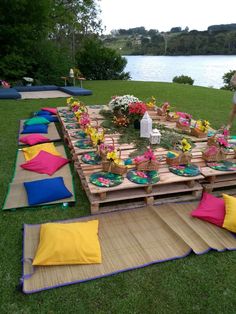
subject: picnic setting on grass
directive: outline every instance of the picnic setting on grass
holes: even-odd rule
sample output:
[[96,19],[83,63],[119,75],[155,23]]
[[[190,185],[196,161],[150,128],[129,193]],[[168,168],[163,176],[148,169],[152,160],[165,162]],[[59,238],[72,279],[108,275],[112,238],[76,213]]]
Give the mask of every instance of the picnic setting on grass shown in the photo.
[[120,96],[114,96],[104,105],[88,105],[83,101],[72,96],[67,98],[63,107],[43,107],[29,118],[19,121],[18,148],[13,179],[9,185],[3,208],[10,211],[28,207],[51,206],[58,203],[65,207],[75,203],[75,190],[79,188],[74,183],[71,171],[72,166],[75,170],[90,204],[91,215],[74,219],[36,224],[24,224],[23,239],[23,273],[21,279],[22,291],[27,294],[76,283],[80,283],[153,264],[185,257],[192,252],[198,255],[206,253],[210,250],[223,251],[236,249],[236,197],[224,190],[219,198],[212,193],[218,188],[235,186],[236,162],[236,138],[224,124],[220,129],[212,129],[210,121],[194,117],[189,113],[179,111],[168,102],[160,103],[152,96],[144,101],[129,94]]

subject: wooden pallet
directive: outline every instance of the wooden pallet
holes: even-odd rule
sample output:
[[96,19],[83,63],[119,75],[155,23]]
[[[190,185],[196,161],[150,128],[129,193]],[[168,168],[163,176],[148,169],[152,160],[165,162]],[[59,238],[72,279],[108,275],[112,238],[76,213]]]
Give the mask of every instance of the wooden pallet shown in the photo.
[[[75,163],[75,168],[80,178],[84,190],[91,204],[91,213],[123,209],[138,207],[147,204],[160,204],[166,202],[188,201],[200,198],[203,189],[210,188],[214,189],[220,185],[224,186],[226,185],[231,186],[236,179],[236,172],[234,177],[230,174],[217,171],[217,175],[211,172],[215,170],[208,168],[205,162],[202,158],[202,151],[207,147],[207,142],[197,138],[195,147],[192,151],[192,163],[196,164],[200,167],[201,175],[194,177],[184,177],[178,176],[170,172],[165,161],[167,150],[159,147],[154,152],[157,158],[160,159],[160,170],[159,168],[160,181],[153,185],[139,185],[131,182],[125,177],[123,183],[117,186],[110,188],[103,188],[91,184],[89,179],[91,174],[102,170],[101,165],[91,165],[85,164],[80,160],[83,153],[96,150],[94,148],[84,149],[80,149],[75,146],[78,139],[73,138],[73,133],[78,129],[67,129],[67,124],[59,114],[65,140],[67,141]],[[134,150],[134,144],[119,144],[120,134],[105,135],[105,144],[112,144],[112,135],[116,147],[121,149],[123,159],[127,159]],[[94,116],[98,115],[100,109],[96,108],[93,112]],[[168,124],[175,125],[175,122],[168,122]],[[231,159],[233,154],[226,156]],[[102,115],[99,121],[102,122]]]
[[[218,191],[222,191],[225,189],[230,189],[228,188],[235,189],[236,187],[236,171],[220,171],[207,167],[202,167],[201,170],[202,175],[204,176],[204,180],[201,181],[204,190],[208,192]],[[236,159],[231,159],[235,162],[236,162]]]
[[[111,210],[117,209],[117,205],[121,206],[119,202],[132,200],[132,207],[133,205],[133,201],[144,204],[155,204],[155,203],[167,201],[171,198],[179,201],[197,199],[201,196],[202,189],[201,185],[196,181],[203,178],[202,174],[194,178],[177,176],[169,171],[167,167],[161,167],[159,171],[160,181],[153,185],[139,185],[132,182],[125,178],[121,185],[110,188],[99,187],[90,183],[89,179],[91,174],[102,170],[101,166],[98,165],[94,166],[83,164],[78,161],[75,165],[76,170],[79,175],[85,191],[91,204],[91,212],[96,213],[104,210],[104,204],[109,204]],[[127,206],[124,202],[123,209]]]

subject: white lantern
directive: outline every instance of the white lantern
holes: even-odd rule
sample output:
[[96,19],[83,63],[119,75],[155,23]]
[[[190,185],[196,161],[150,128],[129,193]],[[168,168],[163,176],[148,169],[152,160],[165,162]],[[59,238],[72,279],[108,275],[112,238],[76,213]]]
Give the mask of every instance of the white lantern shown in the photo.
[[69,76],[70,78],[74,78],[74,70],[71,68],[69,72]]
[[159,130],[157,129],[153,129],[151,133],[150,134],[150,143],[153,144],[160,144],[161,136],[161,134]]
[[143,117],[140,122],[140,137],[145,138],[149,138],[150,136],[150,134],[152,130],[152,120],[149,115],[147,111],[146,111]]

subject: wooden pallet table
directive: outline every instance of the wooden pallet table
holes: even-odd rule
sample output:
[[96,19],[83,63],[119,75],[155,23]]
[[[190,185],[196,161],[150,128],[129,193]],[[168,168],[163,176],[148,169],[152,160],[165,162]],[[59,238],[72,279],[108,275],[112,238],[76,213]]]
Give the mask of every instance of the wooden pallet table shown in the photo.
[[[202,185],[204,190],[208,192],[216,192],[213,194],[220,194],[223,192],[227,193],[236,194],[236,171],[221,171],[215,170],[209,167],[201,167],[201,172],[204,177],[204,179],[200,181]],[[235,162],[236,162],[236,159],[230,159]],[[226,191],[227,188],[227,192]]]
[[[236,176],[236,171],[232,177],[232,174],[216,171],[206,166],[205,162],[202,158],[202,151],[206,148],[207,144],[203,139],[195,139],[195,146],[192,151],[192,163],[197,164],[200,168],[201,174],[195,177],[186,177],[178,176],[170,172],[165,161],[167,150],[160,147],[154,150],[155,155],[160,161],[160,167],[159,171],[160,179],[158,183],[151,185],[142,185],[136,184],[128,180],[125,175],[123,182],[118,186],[107,188],[95,186],[89,180],[91,174],[102,170],[101,165],[89,165],[82,162],[81,157],[85,152],[95,151],[95,148],[83,149],[76,147],[77,138],[73,137],[74,132],[79,129],[66,127],[71,123],[66,122],[59,112],[58,116],[61,123],[64,135],[73,156],[75,168],[80,178],[84,190],[90,202],[91,208],[91,213],[115,210],[141,206],[145,204],[160,204],[165,202],[188,201],[200,198],[203,188],[215,188],[221,185],[229,185],[235,184]],[[133,144],[119,144],[119,140],[121,135],[117,134],[105,135],[105,144],[113,144],[112,138],[114,139],[114,143],[117,148],[121,149],[122,159],[130,158],[130,154],[135,150]],[[88,109],[89,114],[93,114],[94,118],[101,123],[104,117],[98,115],[101,108],[92,107]],[[175,125],[175,122],[168,122],[168,126]],[[227,157],[232,158],[233,154]],[[66,108],[57,108],[61,110]]]
[[138,204],[154,204],[166,201],[176,201],[191,200],[200,198],[202,188],[198,181],[203,178],[202,174],[193,178],[189,177],[184,177],[178,176],[170,172],[167,167],[163,165],[159,170],[160,180],[159,182],[153,185],[142,185],[136,184],[130,181],[125,177],[123,182],[118,186],[106,188],[107,187],[99,187],[92,184],[89,179],[92,173],[102,171],[102,169],[100,165],[91,166],[91,165],[80,163],[79,159],[75,166],[91,205],[91,212],[94,213],[100,212],[105,210],[106,205],[109,206],[109,210],[117,210],[117,204],[120,210],[122,206],[120,202],[123,201],[123,209],[127,207],[127,201],[132,203],[134,207],[133,201],[139,201]]

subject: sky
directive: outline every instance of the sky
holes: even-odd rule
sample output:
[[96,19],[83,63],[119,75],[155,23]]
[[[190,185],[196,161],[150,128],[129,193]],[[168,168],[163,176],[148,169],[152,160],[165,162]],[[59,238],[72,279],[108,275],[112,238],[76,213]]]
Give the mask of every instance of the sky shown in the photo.
[[207,30],[208,26],[218,24],[225,24],[236,23],[236,0],[171,0],[162,0],[164,1],[156,0],[100,0],[99,3],[102,11],[100,16],[104,27],[106,27],[104,33],[108,35],[112,29],[126,29],[143,26],[148,30],[151,29],[156,29],[160,32],[165,31],[169,31],[173,27],[180,27],[184,30],[187,25],[190,30],[196,30],[200,31]]

